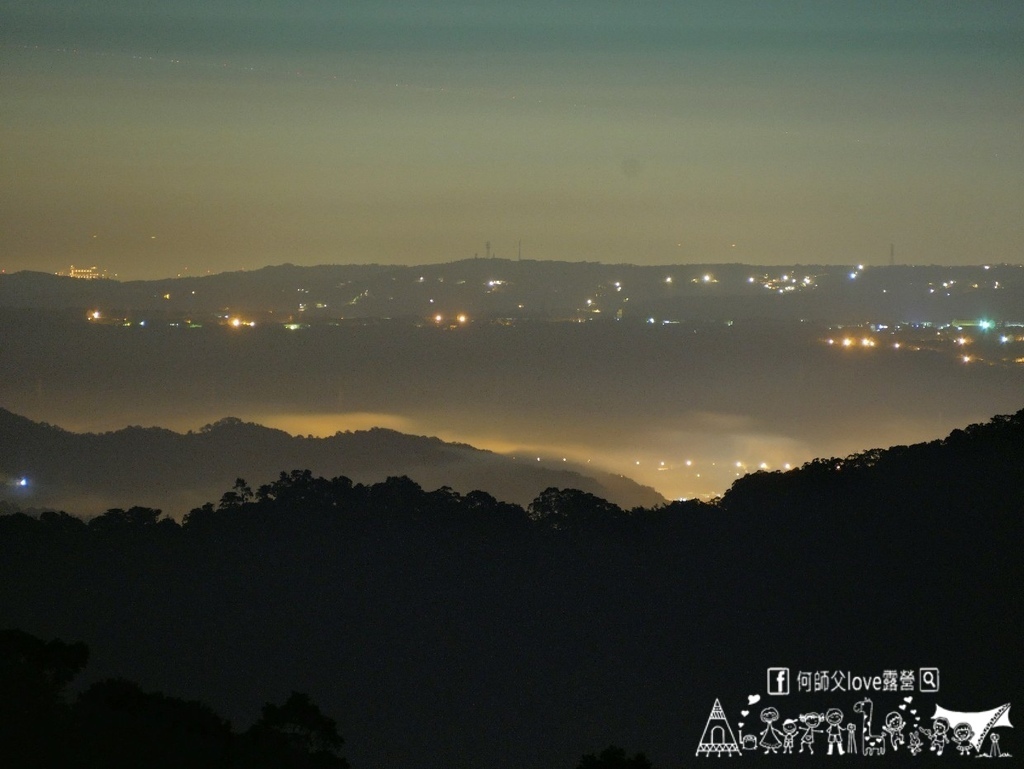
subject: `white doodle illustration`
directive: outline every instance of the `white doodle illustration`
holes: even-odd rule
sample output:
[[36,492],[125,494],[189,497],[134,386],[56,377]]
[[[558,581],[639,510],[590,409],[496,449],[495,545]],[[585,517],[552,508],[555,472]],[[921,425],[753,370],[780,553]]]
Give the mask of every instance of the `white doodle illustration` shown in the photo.
[[792,755],[794,746],[795,738],[798,728],[796,721],[792,719],[786,719],[782,726],[783,736],[783,753]]
[[804,726],[804,730],[801,741],[800,753],[803,753],[806,747],[812,756],[813,752],[814,735],[821,732],[820,727],[823,721],[822,715],[815,712],[800,715],[799,719]]
[[963,756],[968,755],[973,748],[971,740],[974,736],[973,728],[968,723],[959,723],[952,729],[953,742],[956,743],[958,752]]
[[853,705],[854,711],[862,714],[862,733],[863,755],[885,755],[885,735],[872,733],[873,703],[870,698],[866,698]]
[[1006,703],[994,709],[983,711],[968,712],[950,711],[936,704],[933,719],[944,718],[948,724],[968,724],[972,728],[974,735],[970,741],[976,752],[981,753],[981,746],[992,729],[999,727],[1007,727],[1012,728],[1009,718],[1010,703]]
[[892,711],[886,716],[884,725],[882,730],[890,736],[890,743],[893,751],[897,750],[899,745],[904,744],[903,730],[905,726],[904,720],[901,714],[896,711]]
[[765,749],[765,754],[771,753],[775,754],[782,745],[779,732],[775,729],[773,725],[779,718],[779,712],[773,707],[769,707],[762,710],[761,715],[762,722],[766,724],[766,728],[761,734],[759,745]]
[[837,755],[844,755],[842,741],[844,730],[842,723],[844,716],[843,712],[837,708],[830,708],[825,715],[825,720],[828,725],[826,730],[828,738],[828,755],[833,755],[833,748],[837,748]]
[[713,752],[716,756],[725,755],[741,755],[735,736],[718,699],[716,699],[707,721],[696,755],[700,756],[704,754],[710,756]]
[[847,724],[847,753],[851,755],[857,754],[856,726],[852,722]]
[[920,735],[916,730],[909,733],[908,742],[908,748],[912,755],[917,756],[922,750],[923,744]]
[[942,755],[944,748],[949,742],[948,734],[949,728],[949,721],[944,717],[935,717],[933,721],[932,729],[927,729],[923,727],[918,727],[920,731],[926,735],[930,741],[930,745],[929,750],[935,752],[938,757]]

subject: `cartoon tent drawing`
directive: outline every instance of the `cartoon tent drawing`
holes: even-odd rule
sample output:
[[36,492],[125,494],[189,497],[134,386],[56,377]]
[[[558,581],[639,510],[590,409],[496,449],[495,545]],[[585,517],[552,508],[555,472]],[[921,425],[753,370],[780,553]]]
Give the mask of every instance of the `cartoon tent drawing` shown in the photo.
[[974,736],[971,742],[976,751],[981,751],[981,746],[989,732],[996,727],[1012,727],[1008,713],[1011,704],[1007,703],[997,708],[988,711],[968,712],[951,711],[937,705],[933,718],[945,718],[949,723],[951,728],[960,723],[968,723],[972,728]]
[[733,732],[718,699],[716,699],[712,708],[696,753],[697,757],[703,754],[709,756],[713,753],[717,756],[724,755],[742,755]]

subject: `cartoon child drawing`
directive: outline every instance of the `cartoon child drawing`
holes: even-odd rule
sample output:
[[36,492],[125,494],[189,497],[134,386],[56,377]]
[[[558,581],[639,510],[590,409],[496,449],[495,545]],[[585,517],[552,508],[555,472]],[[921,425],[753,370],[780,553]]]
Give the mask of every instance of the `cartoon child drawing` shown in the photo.
[[947,733],[949,729],[949,721],[943,717],[935,718],[931,731],[922,727],[918,727],[920,731],[929,737],[931,743],[929,750],[937,753],[935,754],[941,756],[945,745],[949,743],[949,739]]
[[828,724],[827,730],[828,740],[828,755],[833,755],[833,748],[836,748],[838,755],[843,755],[842,739],[844,728],[840,725],[844,717],[842,711],[836,708],[828,709],[824,719]]
[[913,731],[909,734],[908,741],[908,748],[912,755],[916,756],[922,751],[922,741],[917,731]]
[[953,730],[953,741],[957,744],[957,748],[962,756],[969,754],[972,748],[970,741],[974,736],[973,728],[968,723],[959,723]]
[[779,712],[773,707],[768,707],[761,711],[761,720],[767,725],[765,730],[761,734],[761,739],[759,743],[765,750],[765,754],[777,752],[778,748],[783,745],[779,738],[779,732],[774,728],[773,723],[779,719]]
[[903,731],[905,724],[901,714],[897,711],[892,711],[886,716],[884,726],[882,727],[883,731],[889,734],[891,744],[893,751],[897,750],[897,746],[904,743]]
[[804,725],[804,731],[801,740],[801,747],[799,752],[803,754],[805,746],[813,756],[814,734],[822,732],[820,728],[822,721],[822,715],[814,712],[800,715],[799,719]]
[[798,728],[796,722],[791,719],[787,719],[783,724],[782,730],[783,732],[783,753],[792,754],[794,745],[795,737]]

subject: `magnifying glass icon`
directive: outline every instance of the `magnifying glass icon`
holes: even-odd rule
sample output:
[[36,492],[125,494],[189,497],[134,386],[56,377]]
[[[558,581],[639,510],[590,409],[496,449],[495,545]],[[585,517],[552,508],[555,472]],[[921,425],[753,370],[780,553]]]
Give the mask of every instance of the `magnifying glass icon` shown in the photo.
[[938,670],[933,668],[924,668],[920,670],[921,691],[928,691],[933,692],[938,691],[939,686],[938,679]]

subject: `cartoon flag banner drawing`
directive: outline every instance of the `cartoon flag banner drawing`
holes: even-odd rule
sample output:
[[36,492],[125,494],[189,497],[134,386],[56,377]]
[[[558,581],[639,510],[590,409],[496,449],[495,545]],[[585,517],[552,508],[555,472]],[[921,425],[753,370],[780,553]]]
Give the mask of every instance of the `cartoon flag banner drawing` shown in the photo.
[[948,710],[938,705],[932,718],[946,718],[951,728],[961,723],[967,723],[973,728],[974,736],[970,742],[979,753],[981,746],[989,732],[993,728],[1003,726],[1012,728],[1008,714],[1010,702],[992,710],[976,712],[961,712]]

